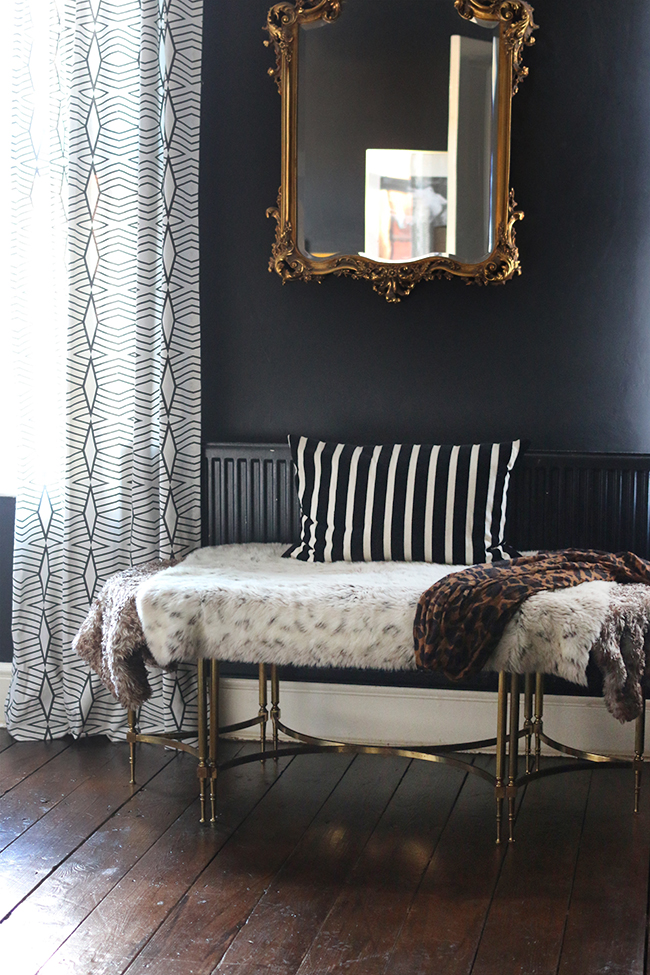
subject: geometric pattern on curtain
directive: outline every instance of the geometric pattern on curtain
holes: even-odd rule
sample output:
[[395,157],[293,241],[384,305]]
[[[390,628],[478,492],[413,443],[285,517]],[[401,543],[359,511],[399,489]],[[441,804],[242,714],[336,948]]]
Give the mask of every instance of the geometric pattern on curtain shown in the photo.
[[[14,349],[21,364],[21,443],[14,565],[14,668],[6,712],[8,730],[19,740],[102,733],[123,736],[126,712],[71,650],[72,640],[100,586],[116,571],[158,557],[183,556],[200,544],[200,377],[198,189],[202,0],[50,0],[46,32],[33,15],[37,0],[18,0],[21,21],[15,84],[21,98],[13,135],[14,165],[16,324]],[[153,697],[141,710],[140,725],[146,732],[192,730],[196,720],[196,691],[192,667],[173,674],[152,673]],[[40,273],[52,322],[47,359],[38,375],[28,347],[39,340],[38,308],[23,299],[24,285]],[[46,225],[48,238],[39,273],[31,263],[34,238]],[[48,388],[47,407],[39,407],[36,385]],[[40,54],[49,68],[34,76],[34,58]],[[42,127],[42,138],[33,140],[34,119]]]

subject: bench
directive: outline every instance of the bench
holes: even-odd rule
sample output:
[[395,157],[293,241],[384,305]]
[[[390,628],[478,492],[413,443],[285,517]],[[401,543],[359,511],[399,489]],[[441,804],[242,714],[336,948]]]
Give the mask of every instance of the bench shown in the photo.
[[[516,791],[524,784],[545,775],[586,767],[594,763],[600,768],[628,766],[634,770],[635,809],[638,803],[643,756],[644,713],[636,721],[634,758],[625,760],[587,753],[555,741],[545,734],[543,722],[544,674],[499,672],[495,736],[487,739],[421,747],[379,746],[316,737],[283,724],[280,706],[280,667],[297,661],[261,641],[242,644],[237,653],[220,654],[218,639],[213,646],[195,645],[192,659],[197,659],[199,715],[198,746],[176,736],[139,734],[134,710],[128,714],[133,779],[135,774],[135,745],[142,740],[189,750],[196,756],[201,798],[201,820],[214,819],[217,775],[234,765],[278,756],[320,751],[390,754],[449,764],[486,779],[495,790],[497,813],[497,841],[501,839],[502,803],[508,799],[509,836],[512,840]],[[631,551],[648,558],[650,537],[650,456],[644,455],[564,454],[536,452],[526,454],[510,485],[509,536],[519,549],[581,547]],[[216,553],[224,558],[229,545],[241,552],[266,552],[290,574],[292,560],[279,560],[281,550],[298,536],[298,507],[288,446],[223,444],[206,447],[207,481],[207,545],[227,546]],[[372,667],[376,670],[413,670],[408,648],[413,607],[419,594],[436,580],[431,575],[437,569],[450,572],[450,567],[392,562],[381,580],[375,563],[336,563],[311,567],[323,579],[335,580],[343,572],[359,578],[365,573],[371,587],[395,586],[399,577],[410,594],[405,602],[406,636],[394,642],[393,649],[365,663],[357,652],[342,658],[332,641],[323,640],[317,653],[313,649],[299,661],[308,667]],[[256,665],[259,685],[259,710],[247,720],[227,727],[219,726],[219,674],[224,658]],[[220,736],[259,726],[260,747],[257,753],[229,760],[220,758]],[[496,746],[496,767],[494,776],[457,753]],[[578,760],[559,766],[540,768],[539,760],[542,743]],[[207,550],[188,557],[199,563],[203,560],[207,578],[214,569]],[[164,574],[178,587],[181,574],[178,567]],[[146,608],[142,618],[148,641],[155,645],[155,633],[147,627]],[[520,769],[519,743],[524,740],[523,774]],[[244,591],[250,589],[245,572],[238,581]],[[193,638],[186,620],[182,627],[190,645]],[[364,646],[374,648],[378,643],[371,634]],[[145,584],[155,594],[156,578]],[[523,717],[520,721],[520,698],[523,691]],[[188,592],[200,585],[195,579]]]

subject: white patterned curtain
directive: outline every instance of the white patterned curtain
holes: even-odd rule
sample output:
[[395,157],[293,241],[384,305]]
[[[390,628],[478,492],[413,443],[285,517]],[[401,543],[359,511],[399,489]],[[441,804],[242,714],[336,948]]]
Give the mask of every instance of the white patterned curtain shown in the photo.
[[[19,459],[14,570],[14,670],[6,711],[8,729],[20,740],[123,731],[126,714],[71,650],[72,640],[99,588],[113,572],[157,557],[182,556],[200,544],[200,350],[198,280],[198,181],[202,0],[14,0],[12,136],[12,322],[14,371],[19,400]],[[142,708],[141,727],[152,732],[191,727],[195,710],[194,675],[188,670],[154,677],[154,697]]]

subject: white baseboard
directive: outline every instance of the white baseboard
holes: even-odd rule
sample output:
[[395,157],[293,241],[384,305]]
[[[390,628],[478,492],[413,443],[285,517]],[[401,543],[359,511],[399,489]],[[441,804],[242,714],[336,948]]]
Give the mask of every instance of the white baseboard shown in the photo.
[[11,662],[0,662],[0,727],[6,727],[4,709],[5,700],[8,694],[11,676],[12,666]]
[[[367,744],[393,744],[420,745],[478,740],[494,736],[496,720],[496,693],[463,691],[283,681],[281,685],[281,715],[284,724],[311,735]],[[603,754],[631,757],[634,747],[634,724],[621,725],[607,712],[602,699],[546,695],[544,699],[545,730],[553,738],[580,749]],[[220,718],[223,725],[245,720],[256,714],[259,707],[257,681],[240,678],[223,678],[221,682]],[[4,727],[4,703],[9,687],[12,664],[0,662],[0,727]],[[256,738],[256,729],[245,729],[238,737]]]
[[[495,736],[497,697],[495,693],[452,690],[384,687],[284,681],[280,685],[281,718],[284,724],[307,734],[367,744],[394,744],[419,745],[480,740]],[[634,750],[634,724],[622,725],[608,713],[601,698],[544,695],[544,729],[552,738],[579,749],[603,754],[630,757]],[[238,678],[222,678],[221,685],[220,724],[230,724],[245,720],[258,712],[257,681]],[[256,737],[256,729],[247,729],[237,737]]]

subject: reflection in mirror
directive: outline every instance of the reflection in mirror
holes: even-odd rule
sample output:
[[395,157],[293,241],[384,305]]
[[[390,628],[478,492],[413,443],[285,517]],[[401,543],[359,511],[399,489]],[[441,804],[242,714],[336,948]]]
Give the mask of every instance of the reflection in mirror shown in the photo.
[[343,273],[371,279],[375,288],[393,302],[409,292],[418,280],[455,275],[482,282],[505,281],[520,270],[512,225],[520,216],[508,191],[511,96],[526,71],[520,60],[522,44],[532,42],[532,8],[521,0],[303,0],[285,0],[270,9],[267,27],[279,61],[275,74],[283,99],[283,149],[282,184],[276,217],[278,228],[271,266],[285,279]]
[[450,234],[448,215],[448,151],[413,151],[401,149],[366,149],[364,230],[365,234],[365,250],[363,256],[383,261],[406,261],[436,254],[449,254],[447,246],[453,247],[455,226]]

